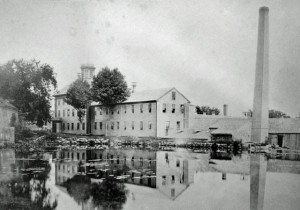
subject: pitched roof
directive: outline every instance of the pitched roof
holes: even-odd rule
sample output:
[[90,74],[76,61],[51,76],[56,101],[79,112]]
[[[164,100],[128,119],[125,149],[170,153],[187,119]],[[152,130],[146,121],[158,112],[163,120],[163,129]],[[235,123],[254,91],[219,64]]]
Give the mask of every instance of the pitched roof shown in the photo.
[[54,94],[54,96],[63,95],[65,95],[66,94],[68,89],[69,89],[70,85],[68,85],[59,90]]
[[170,91],[174,89],[179,92],[179,91],[174,88],[164,88],[160,89],[157,89],[141,91],[132,93],[130,97],[124,102],[123,103],[141,102],[144,101],[156,101],[158,100]]
[[[247,130],[250,134],[251,132],[251,118],[220,118],[210,125],[210,128],[215,128],[217,129],[211,132],[213,134],[233,134]],[[269,121],[269,133],[300,133],[300,118],[270,118]]]
[[9,102],[9,101],[4,99],[0,97],[0,107],[2,107],[16,110],[18,109]]
[[270,124],[269,128],[269,133],[300,133],[300,118],[272,118],[268,120]]

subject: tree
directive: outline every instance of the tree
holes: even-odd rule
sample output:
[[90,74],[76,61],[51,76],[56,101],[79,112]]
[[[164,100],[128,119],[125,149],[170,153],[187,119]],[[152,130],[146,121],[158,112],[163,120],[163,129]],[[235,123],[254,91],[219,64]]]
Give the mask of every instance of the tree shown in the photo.
[[105,67],[98,73],[96,77],[93,78],[91,92],[92,96],[92,100],[98,102],[102,105],[108,107],[113,108],[115,104],[120,103],[124,101],[131,95],[124,77],[118,69],[115,69],[111,70],[107,67]]
[[286,114],[280,111],[276,110],[272,110],[274,109],[270,110],[269,111],[269,118],[289,118],[291,117]]
[[51,120],[50,109],[51,105],[50,104],[50,94],[52,90],[56,88],[57,82],[54,75],[53,68],[48,64],[43,64],[39,61],[33,60],[28,61],[22,60],[11,60],[5,64],[0,66],[0,96],[5,99],[9,100],[15,107],[17,107],[18,111],[24,114],[25,120],[35,123],[39,128]]
[[66,103],[72,106],[77,110],[79,121],[81,122],[85,114],[85,110],[87,105],[89,102],[91,97],[90,86],[87,82],[81,79],[78,79],[72,83],[67,91],[66,97],[65,100]]
[[197,105],[196,108],[196,113],[199,114],[204,114],[204,113],[208,115],[213,115],[211,114],[219,115],[220,111],[218,108],[212,107],[212,108],[208,106],[201,106],[201,107]]
[[[269,118],[289,118],[291,117],[286,114],[280,111],[271,109],[270,111],[269,109]],[[250,117],[252,117],[253,113],[253,112],[250,108],[248,111]]]

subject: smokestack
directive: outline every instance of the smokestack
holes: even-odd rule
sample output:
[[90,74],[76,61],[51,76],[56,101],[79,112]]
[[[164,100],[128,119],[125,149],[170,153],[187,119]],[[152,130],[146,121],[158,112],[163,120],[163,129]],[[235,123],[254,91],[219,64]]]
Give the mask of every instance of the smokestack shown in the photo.
[[269,98],[268,94],[269,84],[269,9],[266,7],[261,7],[259,10],[258,40],[257,48],[256,63],[255,84],[253,105],[252,128],[251,134],[251,138],[252,142],[261,143],[265,142],[268,136],[269,123],[268,114],[268,106]]
[[[258,39],[257,48],[256,62],[255,83],[254,94],[253,107],[252,120],[251,137],[251,141],[255,143],[262,143],[266,141],[268,137],[269,124],[268,113],[268,104],[269,96],[268,98],[269,74],[269,9],[266,7],[261,7],[259,10]],[[266,180],[267,163],[265,159],[264,155],[258,154],[254,154],[250,156],[250,206],[250,210],[262,210],[264,205],[265,184]]]
[[136,82],[132,82],[132,93],[136,92],[135,91],[136,86]]
[[228,115],[228,106],[229,105],[225,104],[223,106],[223,115],[226,116]]

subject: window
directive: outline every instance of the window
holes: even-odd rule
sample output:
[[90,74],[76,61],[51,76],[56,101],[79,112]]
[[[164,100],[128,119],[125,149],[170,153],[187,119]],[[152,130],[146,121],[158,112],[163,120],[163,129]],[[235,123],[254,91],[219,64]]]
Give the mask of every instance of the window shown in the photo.
[[58,110],[58,117],[60,117],[60,110]]
[[62,123],[62,130],[65,130],[65,123]]
[[85,160],[85,153],[82,153],[82,160]]
[[172,100],[176,100],[176,92],[174,90],[172,93]]
[[132,121],[132,130],[134,130],[134,121]]
[[63,110],[63,117],[65,117],[65,110]]
[[95,122],[94,125],[94,129],[97,130],[97,122]]
[[166,185],[166,176],[162,176],[162,185]]
[[140,113],[143,113],[143,104],[140,104]]
[[175,189],[173,187],[171,190],[171,196],[174,197],[175,195]]
[[72,109],[72,114],[73,118],[75,115],[75,111],[76,110]]
[[151,113],[152,109],[152,104],[150,103],[149,102],[148,107],[149,113]]
[[108,108],[106,108],[106,115],[108,115]]
[[172,113],[175,113],[175,104],[172,104]]
[[124,130],[128,129],[127,128],[126,125],[126,121],[124,121]]
[[102,122],[99,123],[100,130],[102,130]]
[[99,108],[99,114],[102,115],[102,108]]
[[115,156],[111,155],[111,159],[110,157],[111,161],[111,163],[114,163],[114,159],[112,158]]
[[143,157],[140,157],[140,165],[142,168],[143,164]]
[[177,121],[176,125],[177,123],[177,130],[180,130],[180,121]]
[[81,129],[80,128],[80,123],[77,123],[77,130]]
[[70,109],[67,109],[67,115],[69,118],[70,114]]
[[85,130],[85,123],[82,123],[82,130]]
[[60,99],[57,100],[58,104],[59,106],[60,104]]
[[117,123],[117,128],[119,131],[119,120]]
[[112,108],[111,113],[112,116],[114,114],[114,110]]
[[148,161],[148,167],[151,167],[151,163],[152,161],[150,158]]
[[140,121],[140,130],[143,130],[143,121]]
[[74,130],[74,123],[71,123],[71,129]]
[[175,184],[175,177],[176,176],[172,175],[171,184]]
[[184,113],[185,109],[184,105],[182,105],[184,104],[180,105],[181,113]]
[[114,128],[114,122],[111,122],[111,130],[115,129]]
[[94,115],[97,116],[97,110],[95,106],[94,111]]
[[134,155],[131,159],[131,163],[133,167],[134,165]]
[[117,107],[117,114],[120,114],[120,109],[121,108]]
[[121,163],[119,161],[119,156],[117,156],[117,164]]
[[176,160],[176,167],[180,167],[180,160]]
[[67,130],[70,130],[70,126],[68,122],[67,125]]
[[134,105],[132,105],[132,113],[134,113]]
[[152,121],[151,123],[149,120],[148,125],[149,130],[153,129],[152,128]]
[[166,104],[164,102],[163,107],[163,108],[162,112],[165,113],[166,113]]
[[124,105],[124,112],[126,115],[127,110],[126,105]]

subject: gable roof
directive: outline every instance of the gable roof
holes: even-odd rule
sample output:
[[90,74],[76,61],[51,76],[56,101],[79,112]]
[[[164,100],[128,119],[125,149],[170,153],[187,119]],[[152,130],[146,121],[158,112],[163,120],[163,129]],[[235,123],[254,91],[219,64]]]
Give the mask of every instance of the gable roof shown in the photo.
[[18,109],[9,102],[9,101],[4,99],[0,97],[0,107],[6,108],[9,109],[17,110]]
[[175,90],[180,94],[189,102],[190,101],[175,88],[174,87],[172,88],[167,88],[148,90],[135,92],[131,94],[131,96],[124,102],[123,103],[143,102],[148,101],[157,101],[164,96],[170,92],[170,91]]
[[[222,118],[218,119],[208,127],[212,128],[216,128],[217,129],[211,132],[213,134],[235,134],[243,131],[247,131],[251,134],[251,125],[252,123],[251,118]],[[269,133],[273,134],[278,133],[300,133],[300,118],[270,118],[269,121]]]
[[71,84],[69,85],[68,85],[57,91],[54,95],[55,96],[65,95],[67,92],[67,91],[69,88]]

